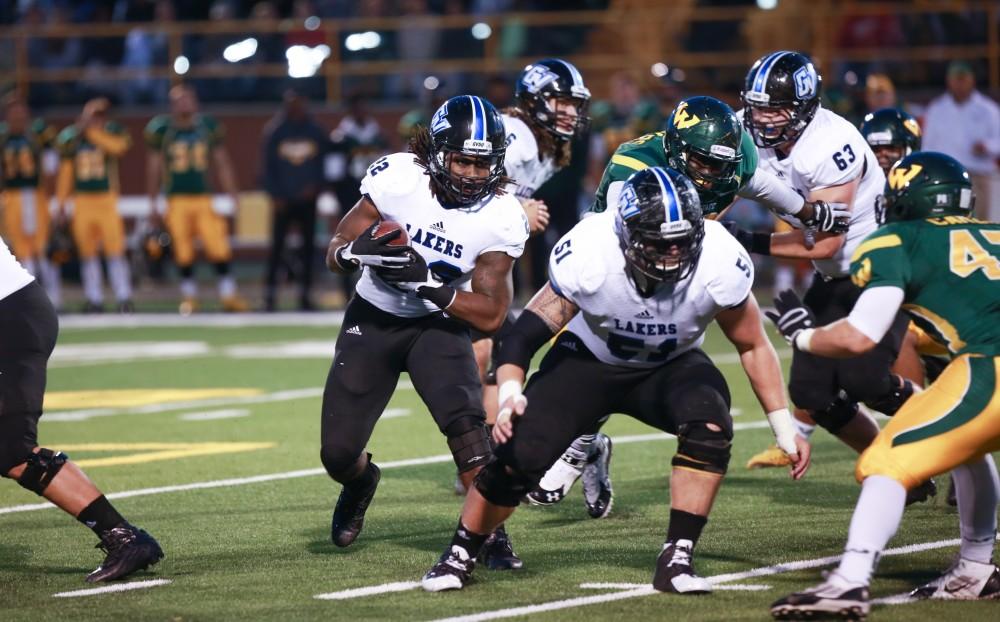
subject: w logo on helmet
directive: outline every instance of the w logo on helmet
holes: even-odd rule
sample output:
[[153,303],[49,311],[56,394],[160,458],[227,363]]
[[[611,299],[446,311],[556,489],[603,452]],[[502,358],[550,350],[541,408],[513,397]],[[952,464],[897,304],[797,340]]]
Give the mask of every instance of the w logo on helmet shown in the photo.
[[534,65],[523,75],[521,80],[527,90],[531,93],[538,93],[542,88],[558,79],[559,76],[543,65]]
[[898,190],[905,187],[923,170],[923,166],[918,164],[914,164],[908,168],[897,166],[890,171],[888,179],[889,187],[894,190]]
[[674,113],[673,122],[677,129],[680,130],[686,129],[695,126],[703,120],[696,115],[687,112],[687,102],[681,102]]

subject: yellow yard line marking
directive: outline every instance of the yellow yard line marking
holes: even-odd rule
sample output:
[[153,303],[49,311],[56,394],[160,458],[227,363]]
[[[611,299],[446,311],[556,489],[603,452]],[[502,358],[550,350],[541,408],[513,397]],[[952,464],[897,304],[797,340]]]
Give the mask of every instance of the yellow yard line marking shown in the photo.
[[263,391],[257,388],[216,388],[194,389],[158,388],[147,388],[143,389],[125,389],[46,392],[44,406],[46,410],[63,410],[93,408],[126,408],[182,401],[253,396],[260,395]]
[[277,443],[269,442],[207,442],[203,443],[87,443],[59,445],[61,451],[137,451],[142,452],[109,457],[74,460],[77,465],[89,468],[137,464],[207,455],[216,455],[260,450],[275,447]]

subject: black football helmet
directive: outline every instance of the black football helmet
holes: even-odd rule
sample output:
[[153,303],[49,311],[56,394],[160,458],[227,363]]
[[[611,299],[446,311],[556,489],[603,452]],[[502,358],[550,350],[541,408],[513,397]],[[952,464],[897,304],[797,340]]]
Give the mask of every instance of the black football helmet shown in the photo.
[[621,249],[625,258],[627,272],[642,297],[652,296],[659,284],[678,282],[692,273],[700,255],[704,236],[704,220],[699,198],[694,183],[673,168],[650,167],[637,172],[630,176],[623,186],[619,199],[615,226]]
[[[820,102],[821,78],[810,59],[801,53],[790,51],[779,51],[767,55],[756,61],[747,74],[741,97],[744,107],[743,123],[758,147],[771,148],[796,139],[813,119]],[[762,112],[782,112],[788,119],[778,122],[755,119],[754,110]]]
[[[543,59],[527,66],[519,77],[515,90],[515,97],[518,107],[528,114],[536,123],[559,140],[569,140],[585,131],[589,125],[590,120],[587,113],[591,96],[590,90],[585,86],[581,74],[573,64],[560,59]],[[550,99],[571,101],[577,110],[575,117],[553,109],[549,102]],[[560,120],[564,127],[560,128]]]
[[865,116],[860,131],[874,152],[883,171],[887,173],[894,163],[906,156],[921,149],[922,135],[920,126],[916,119],[899,108],[883,108]]
[[[487,100],[476,96],[462,95],[447,100],[433,115],[430,126],[431,150],[428,159],[428,170],[433,181],[436,185],[437,195],[445,207],[451,208],[471,205],[497,190],[504,173],[504,158],[506,147],[506,132],[501,116]],[[457,155],[488,164],[489,172],[485,178],[452,173],[452,161]]]
[[888,175],[883,195],[877,205],[877,214],[879,221],[889,223],[906,220],[918,220],[949,215],[972,216],[975,199],[969,174],[963,165],[950,156],[938,152],[924,151],[908,155],[894,165]]

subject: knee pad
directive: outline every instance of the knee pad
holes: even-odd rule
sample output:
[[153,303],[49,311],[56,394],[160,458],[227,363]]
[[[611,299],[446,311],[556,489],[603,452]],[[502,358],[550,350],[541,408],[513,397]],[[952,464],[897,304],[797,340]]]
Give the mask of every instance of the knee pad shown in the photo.
[[914,386],[911,381],[900,376],[892,374],[892,387],[890,391],[884,395],[878,398],[865,401],[865,404],[871,408],[888,416],[893,416],[915,392]]
[[843,392],[826,408],[812,411],[810,413],[815,422],[832,434],[835,434],[854,418],[858,411],[857,403],[853,401]]
[[517,507],[522,499],[531,489],[533,484],[529,479],[518,473],[511,472],[508,467],[498,461],[494,461],[480,470],[475,479],[474,484],[479,492],[486,500],[495,505],[505,507]]
[[[324,444],[321,448],[321,460],[327,472],[332,479],[341,483],[352,480],[362,472],[359,464],[361,457],[365,455],[363,449],[360,453],[355,450],[341,445],[331,444]],[[372,455],[368,454],[369,460]]]
[[711,422],[699,421],[697,422],[685,423],[678,426],[678,447],[677,452],[672,461],[672,466],[697,470],[722,475],[726,473],[730,459],[732,435],[723,428],[719,430],[713,430],[707,426]]
[[26,462],[26,467],[21,475],[17,480],[19,485],[41,496],[44,491],[68,460],[68,456],[61,452],[56,452],[42,447],[37,453],[31,453]]
[[446,428],[447,441],[458,471],[462,473],[487,464],[492,459],[493,453],[489,434],[485,424],[481,419],[470,417],[461,417]]

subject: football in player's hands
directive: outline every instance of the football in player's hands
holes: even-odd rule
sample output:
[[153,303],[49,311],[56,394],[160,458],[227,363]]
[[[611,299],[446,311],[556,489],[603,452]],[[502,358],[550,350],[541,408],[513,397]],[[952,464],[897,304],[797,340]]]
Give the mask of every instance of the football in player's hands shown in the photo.
[[375,268],[393,266],[403,266],[410,263],[410,259],[402,255],[411,250],[409,246],[409,238],[403,226],[391,221],[379,221],[371,226],[356,239],[338,250],[338,260],[343,264],[346,260],[357,266],[369,266]]
[[815,318],[811,310],[807,308],[795,292],[791,289],[780,292],[774,300],[775,311],[765,311],[765,315],[775,324],[788,343],[793,343],[796,336],[803,330],[815,327]]
[[[410,245],[410,239],[404,226],[397,222],[390,220],[381,220],[372,227],[369,232],[370,237],[374,240],[384,240],[384,244],[388,246],[399,247],[405,247]],[[392,235],[398,231],[398,235]]]

